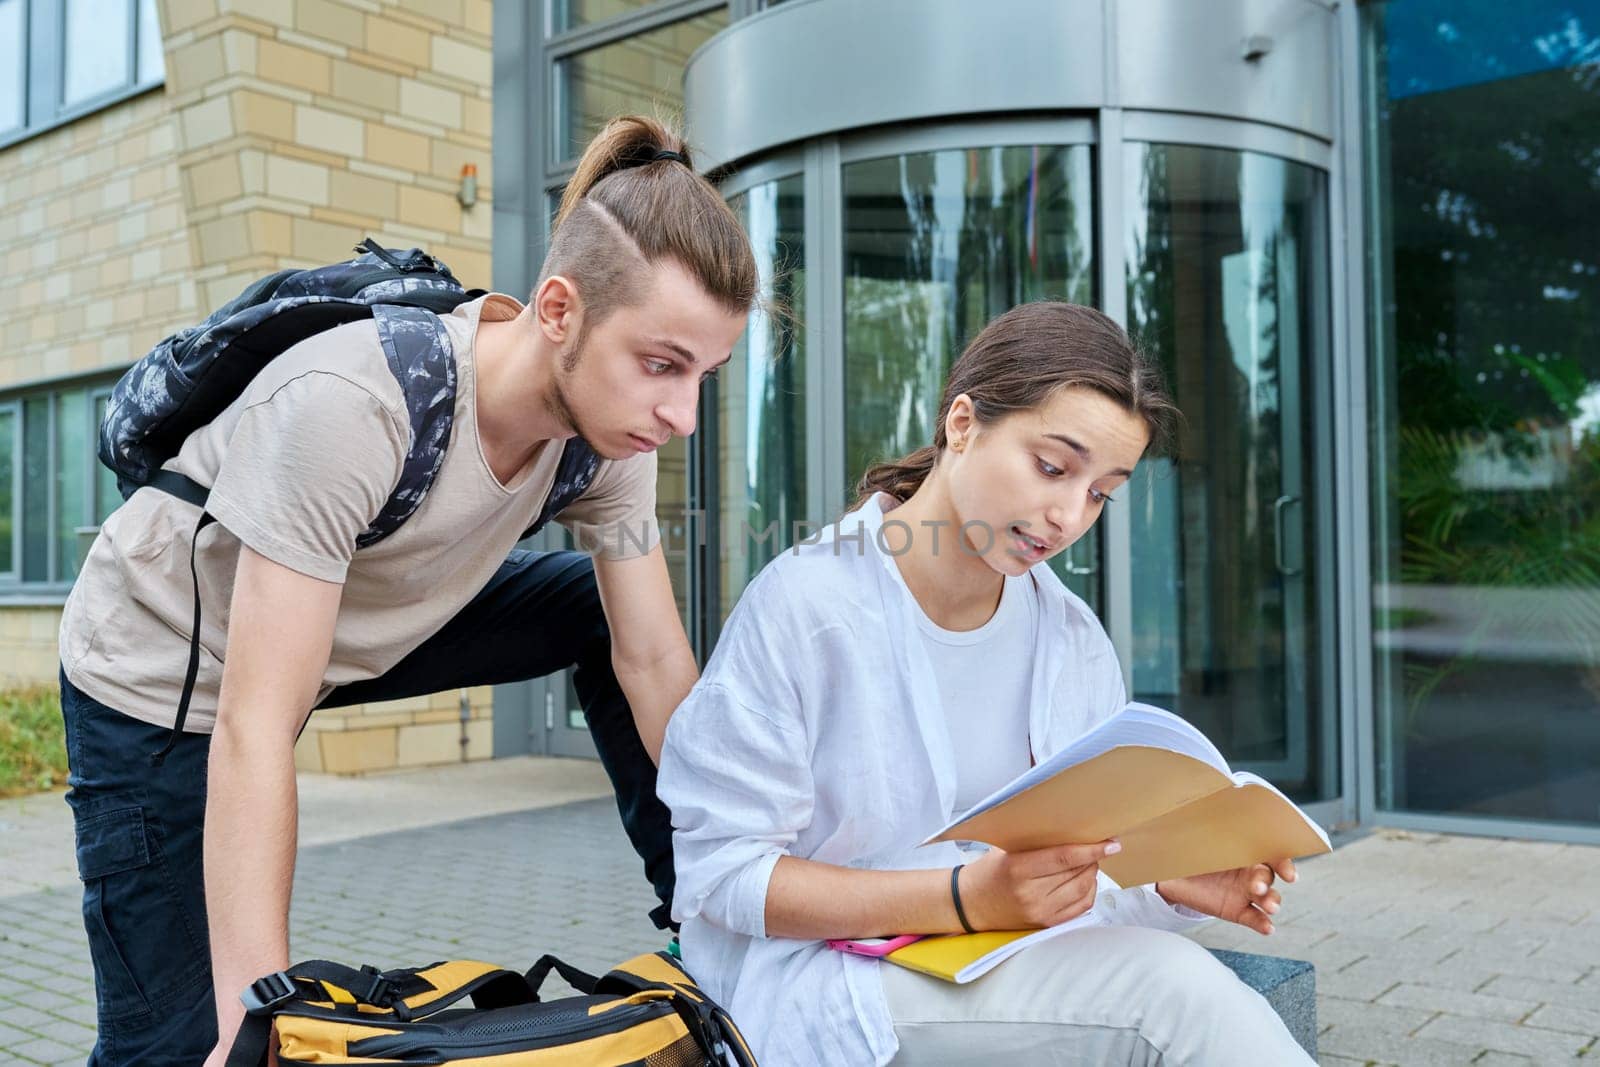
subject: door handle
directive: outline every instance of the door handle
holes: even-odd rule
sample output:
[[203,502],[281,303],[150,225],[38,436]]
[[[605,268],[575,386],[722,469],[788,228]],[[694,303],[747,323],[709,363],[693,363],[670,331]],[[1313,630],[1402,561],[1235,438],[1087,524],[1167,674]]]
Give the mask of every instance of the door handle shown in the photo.
[[1300,568],[1290,569],[1285,562],[1285,545],[1286,539],[1284,521],[1285,512],[1290,505],[1300,502],[1300,497],[1292,495],[1281,495],[1274,503],[1274,556],[1276,568],[1280,575],[1287,577],[1297,576],[1302,572]]

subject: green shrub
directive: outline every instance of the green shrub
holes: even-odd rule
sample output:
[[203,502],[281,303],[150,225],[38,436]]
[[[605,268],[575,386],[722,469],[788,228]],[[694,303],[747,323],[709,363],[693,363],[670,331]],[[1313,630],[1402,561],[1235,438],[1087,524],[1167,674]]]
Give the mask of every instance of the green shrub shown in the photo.
[[67,777],[67,754],[58,692],[54,687],[37,686],[19,689],[0,690],[0,796],[11,796],[63,787]]

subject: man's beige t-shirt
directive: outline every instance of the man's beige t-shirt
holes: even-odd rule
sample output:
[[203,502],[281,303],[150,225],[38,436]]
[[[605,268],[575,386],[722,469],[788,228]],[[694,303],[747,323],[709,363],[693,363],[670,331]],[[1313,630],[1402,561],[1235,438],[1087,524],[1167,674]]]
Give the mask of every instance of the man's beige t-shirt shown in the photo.
[[[484,457],[477,429],[474,343],[478,322],[513,319],[522,306],[510,297],[492,293],[443,316],[456,356],[457,392],[452,431],[440,470],[421,505],[395,533],[357,553],[355,543],[396,486],[410,440],[406,405],[371,320],[339,326],[295,346],[271,362],[217,419],[193,433],[166,466],[211,487],[207,509],[218,520],[200,533],[195,560],[203,611],[199,671],[185,731],[208,732],[213,728],[227,643],[231,592],[241,544],[295,571],[344,586],[319,702],[335,686],[380,676],[450,620],[483,588],[539,513],[552,487],[564,442],[548,441],[507,485],[497,480]],[[162,491],[142,488],[106,520],[65,605],[59,650],[67,678],[89,696],[145,722],[172,726],[187,665],[194,604],[188,554],[200,511]],[[604,527],[606,536],[584,538],[594,553],[611,559],[642,555],[659,541],[655,520],[656,459],[651,452],[619,461],[603,460],[588,491],[560,513],[558,521],[570,528]]]

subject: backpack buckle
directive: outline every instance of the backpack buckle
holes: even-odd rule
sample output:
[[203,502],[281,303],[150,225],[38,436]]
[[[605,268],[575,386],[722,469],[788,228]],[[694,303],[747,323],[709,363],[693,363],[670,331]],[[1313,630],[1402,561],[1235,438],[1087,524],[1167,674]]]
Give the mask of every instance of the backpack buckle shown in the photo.
[[363,967],[362,972],[370,974],[371,984],[364,990],[353,989],[349,991],[360,1001],[376,1007],[386,1008],[390,1006],[389,1001],[395,990],[392,982],[374,968]]
[[268,1014],[278,1006],[296,997],[299,991],[293,979],[284,972],[279,971],[257,980],[241,993],[240,998],[246,1009],[247,1014],[252,1015]]

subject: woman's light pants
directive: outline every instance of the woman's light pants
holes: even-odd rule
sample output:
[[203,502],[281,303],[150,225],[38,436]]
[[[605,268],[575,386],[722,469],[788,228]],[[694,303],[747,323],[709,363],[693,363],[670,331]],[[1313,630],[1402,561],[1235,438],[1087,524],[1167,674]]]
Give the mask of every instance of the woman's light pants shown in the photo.
[[1277,1067],[1313,1063],[1266,1001],[1201,946],[1176,933],[1118,925],[1076,931],[1028,949],[971,984],[960,986],[884,964],[882,980],[900,1046],[895,1067],[953,1064],[1060,1065],[1271,1065]]

